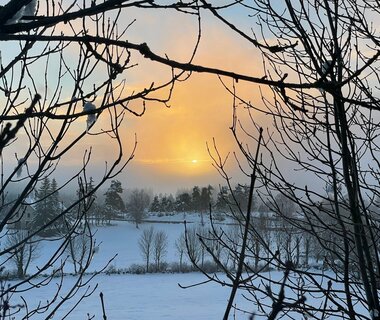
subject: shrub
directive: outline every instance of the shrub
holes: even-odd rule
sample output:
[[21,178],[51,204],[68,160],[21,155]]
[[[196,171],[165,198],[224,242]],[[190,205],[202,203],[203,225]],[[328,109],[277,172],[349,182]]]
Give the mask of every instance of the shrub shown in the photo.
[[132,264],[128,269],[128,273],[135,274],[145,274],[146,272],[145,267],[143,265],[137,264]]
[[220,271],[218,266],[215,262],[211,261],[204,261],[202,268],[203,271],[207,273],[212,273]]

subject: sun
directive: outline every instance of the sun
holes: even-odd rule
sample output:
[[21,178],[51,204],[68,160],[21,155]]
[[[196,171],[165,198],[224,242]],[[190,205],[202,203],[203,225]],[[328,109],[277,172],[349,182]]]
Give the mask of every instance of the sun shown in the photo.
[[199,161],[195,159],[191,161],[191,162],[195,164],[196,163]]

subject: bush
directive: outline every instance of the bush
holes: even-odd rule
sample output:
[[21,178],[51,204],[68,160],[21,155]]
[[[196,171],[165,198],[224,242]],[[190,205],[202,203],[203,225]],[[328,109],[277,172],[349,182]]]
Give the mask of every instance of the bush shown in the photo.
[[187,273],[195,271],[195,269],[191,264],[183,263],[182,264],[181,268],[180,265],[178,262],[171,262],[168,268],[168,272],[177,273]]
[[128,273],[135,274],[144,274],[146,273],[145,266],[137,264],[132,264],[128,269]]
[[169,264],[166,262],[162,262],[160,265],[160,272],[169,272],[170,268]]
[[[149,273],[187,273],[191,272],[198,271],[192,264],[186,263],[182,263],[181,268],[178,262],[174,262],[170,263],[163,262],[160,267],[160,270],[156,271],[155,265],[151,264],[149,267]],[[133,274],[146,274],[146,269],[145,265],[137,264],[132,264],[127,270],[128,273]],[[205,261],[203,265],[203,270],[208,273],[212,273],[220,271],[216,263],[212,261]],[[114,273],[120,273],[120,269],[113,269],[116,271]],[[106,271],[108,272],[110,268]]]
[[206,261],[203,263],[202,270],[207,273],[212,273],[220,271],[219,268],[219,267],[215,262],[211,261]]
[[119,273],[119,271],[114,265],[110,265],[105,272],[107,275]]

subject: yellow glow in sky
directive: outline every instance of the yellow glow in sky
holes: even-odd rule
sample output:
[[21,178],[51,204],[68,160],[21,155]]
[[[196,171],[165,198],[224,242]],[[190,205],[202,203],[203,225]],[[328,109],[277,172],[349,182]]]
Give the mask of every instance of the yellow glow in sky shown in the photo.
[[[138,145],[134,158],[123,174],[122,180],[128,181],[128,187],[153,187],[158,193],[160,188],[174,192],[179,188],[197,185],[216,185],[224,183],[213,166],[206,144],[212,145],[214,138],[222,156],[237,149],[231,132],[233,97],[224,87],[217,76],[193,73],[187,81],[176,83],[169,102],[170,108],[166,108],[163,104],[146,100],[146,111],[142,118],[127,114],[120,132],[126,156],[131,148],[136,133]],[[260,68],[258,52],[250,44],[229,31],[224,30],[217,24],[209,23],[202,28],[202,40],[193,63],[249,74],[256,74]],[[165,20],[165,25],[158,28],[148,28],[146,33],[133,32],[133,27],[130,31],[130,40],[137,43],[146,42],[155,51],[184,62],[189,60],[196,37],[196,21],[187,16],[185,21],[175,21],[168,15]],[[166,82],[171,76],[172,69],[160,66],[137,55],[138,68],[129,70],[124,94],[128,96],[132,92],[147,88],[152,83]],[[114,154],[115,146],[94,136],[88,139],[88,146],[100,147],[93,151],[93,157],[99,164],[104,163],[104,157]],[[235,83],[236,89],[251,102],[260,101],[260,93],[258,89],[243,83]],[[147,23],[159,23],[145,15],[139,15],[135,30]],[[95,125],[93,131],[100,130],[107,125],[104,115]],[[141,112],[142,101],[132,101],[128,107]],[[225,85],[232,87],[233,79],[223,79]],[[159,97],[167,96],[164,91]]]

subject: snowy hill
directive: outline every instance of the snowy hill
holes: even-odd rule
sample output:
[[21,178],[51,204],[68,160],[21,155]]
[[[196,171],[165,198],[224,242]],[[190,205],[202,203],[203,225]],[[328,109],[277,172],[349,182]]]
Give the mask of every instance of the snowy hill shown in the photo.
[[[138,320],[159,319],[194,319],[204,320],[221,319],[230,292],[228,287],[215,284],[202,285],[184,290],[177,284],[190,285],[204,281],[205,277],[201,273],[194,272],[185,274],[148,274],[140,275],[126,274],[98,275],[88,283],[83,284],[77,295],[67,303],[54,315],[54,319],[62,319],[82,295],[95,290],[91,296],[85,299],[67,318],[72,320],[87,319],[87,313],[95,319],[102,319],[102,313],[99,293],[103,291],[106,307],[107,317],[114,320],[134,319]],[[169,217],[151,217],[147,220],[156,222],[145,222],[137,228],[133,222],[122,221],[112,222],[111,226],[93,226],[94,237],[99,248],[93,259],[88,272],[100,271],[114,257],[111,263],[112,269],[127,269],[131,264],[144,264],[138,244],[139,239],[144,230],[153,227],[155,231],[164,231],[168,237],[168,250],[164,260],[168,262],[178,261],[178,255],[175,248],[175,242],[184,231],[183,214]],[[59,277],[48,284],[39,285],[32,290],[15,294],[12,298],[12,304],[22,303],[21,296],[28,301],[29,308],[52,299],[57,286],[61,286],[59,297],[55,305],[65,296],[77,278],[71,275],[66,275],[62,284]],[[33,272],[40,264],[48,259],[54,251],[58,244],[54,242],[44,241],[43,246],[39,248],[39,255],[37,260],[33,261],[28,273]],[[200,225],[200,219],[197,215],[187,216],[188,226],[196,227]],[[66,272],[72,271],[69,263],[67,263]],[[90,274],[84,277],[85,282],[91,278]],[[21,315],[26,310],[21,309]],[[39,279],[34,285],[43,280]],[[247,302],[243,303],[248,307]]]

